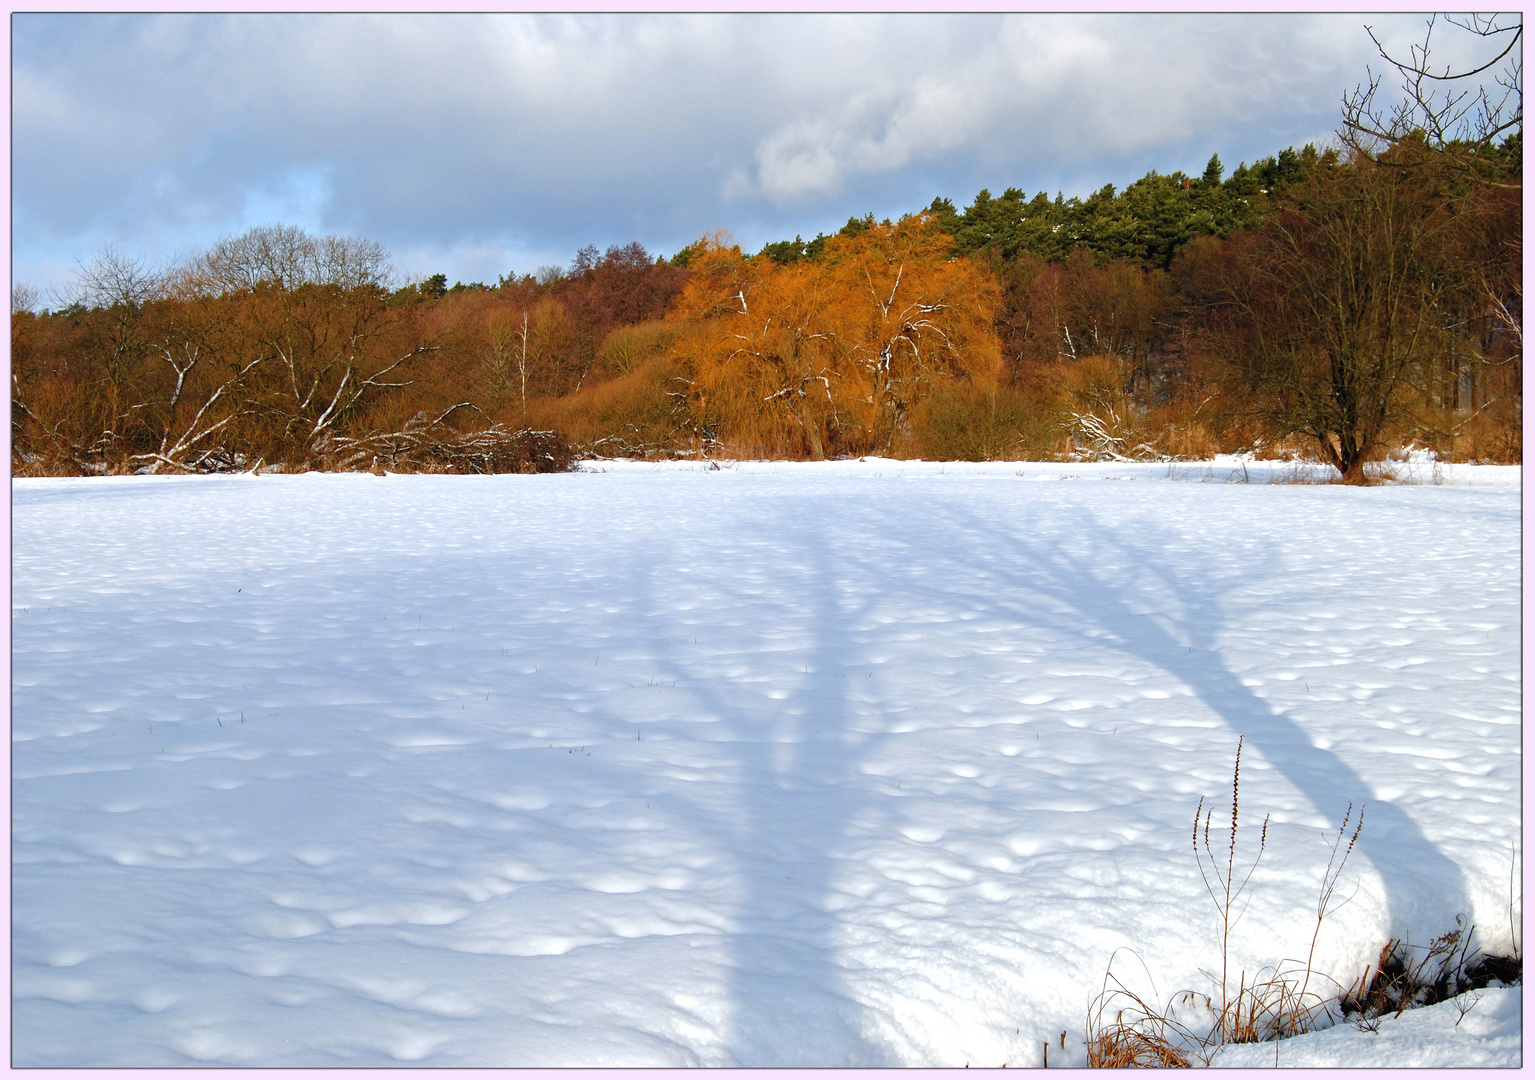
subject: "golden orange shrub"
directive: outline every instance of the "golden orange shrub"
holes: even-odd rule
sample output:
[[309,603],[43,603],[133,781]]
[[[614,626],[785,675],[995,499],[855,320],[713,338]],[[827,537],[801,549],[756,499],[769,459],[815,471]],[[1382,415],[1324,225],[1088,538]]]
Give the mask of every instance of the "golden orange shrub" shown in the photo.
[[692,375],[692,402],[700,424],[734,452],[754,455],[822,458],[843,454],[888,453],[910,434],[915,407],[936,389],[961,383],[980,388],[995,386],[1002,368],[995,326],[1001,292],[993,274],[964,258],[950,257],[951,240],[926,215],[903,218],[897,225],[874,225],[859,235],[832,237],[821,257],[781,267],[765,257],[749,258],[718,240],[704,241],[689,268],[694,271],[672,314],[691,331],[680,336],[675,351]]

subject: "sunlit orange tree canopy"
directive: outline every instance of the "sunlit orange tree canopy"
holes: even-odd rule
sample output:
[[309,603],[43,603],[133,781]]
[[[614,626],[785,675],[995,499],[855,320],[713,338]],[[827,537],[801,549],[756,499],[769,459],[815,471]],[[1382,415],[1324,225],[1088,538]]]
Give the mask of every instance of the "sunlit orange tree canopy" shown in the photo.
[[701,241],[690,267],[694,272],[673,313],[688,328],[675,348],[692,373],[692,402],[698,424],[722,444],[754,455],[822,458],[839,454],[888,453],[910,435],[910,415],[917,404],[936,389],[960,381],[979,387],[995,385],[1002,367],[995,326],[1000,294],[994,274],[951,252],[952,242],[928,215],[915,215],[894,224],[873,225],[859,235],[832,237],[820,257],[783,266],[761,256],[749,260],[717,238]]

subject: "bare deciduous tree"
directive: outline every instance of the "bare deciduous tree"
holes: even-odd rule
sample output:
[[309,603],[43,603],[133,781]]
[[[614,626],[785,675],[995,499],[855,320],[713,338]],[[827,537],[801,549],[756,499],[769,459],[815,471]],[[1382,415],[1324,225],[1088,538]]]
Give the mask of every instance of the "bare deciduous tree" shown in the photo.
[[14,282],[11,289],[11,311],[13,315],[23,312],[35,311],[41,299],[39,291],[34,287],[24,283]]
[[305,454],[319,454],[364,400],[386,390],[409,386],[402,373],[406,363],[436,348],[393,334],[395,319],[377,298],[355,293],[332,296],[310,289],[281,295],[279,309],[262,338],[280,374],[268,387],[272,392],[263,403],[266,412],[282,419],[284,442],[294,439]]
[[129,256],[110,244],[88,262],[80,262],[60,298],[64,305],[84,315],[83,354],[90,357],[96,411],[101,419],[100,436],[82,453],[91,458],[132,441],[132,432],[140,426],[136,406],[142,399],[143,365],[154,346],[143,324],[149,307],[167,295],[169,274],[141,257]]
[[387,287],[395,277],[386,250],[375,241],[332,235],[316,238],[296,226],[280,225],[256,227],[238,236],[223,238],[188,267],[186,279],[188,287],[195,291],[217,293],[249,291],[263,285],[291,291],[305,285],[330,285],[346,290],[370,287]]
[[[1384,99],[1381,74],[1368,73],[1366,82],[1344,97],[1342,139],[1354,152],[1376,159],[1392,150],[1415,147],[1428,151],[1427,157],[1483,182],[1519,187],[1520,175],[1506,176],[1488,158],[1501,140],[1522,134],[1522,18],[1519,14],[1433,17],[1428,20],[1422,43],[1411,46],[1407,57],[1393,56],[1369,27],[1365,27],[1384,62],[1399,76],[1401,97],[1393,103]],[[1481,48],[1479,57],[1458,68],[1436,61],[1434,35],[1441,23],[1470,35]],[[1422,155],[1398,155],[1395,164],[1409,164]]]
[[1418,174],[1407,173],[1358,157],[1346,167],[1310,178],[1288,206],[1245,248],[1225,297],[1245,340],[1235,341],[1257,409],[1280,432],[1310,436],[1347,482],[1363,482],[1365,466],[1391,420],[1397,418],[1408,379],[1443,347],[1448,296],[1466,275],[1455,264],[1450,233],[1456,222],[1443,187]]
[[133,455],[130,460],[146,464],[148,473],[234,467],[238,459],[230,452],[224,438],[239,420],[255,411],[248,395],[250,376],[271,354],[258,350],[248,356],[249,345],[230,333],[232,319],[228,303],[215,298],[198,298],[176,306],[154,346],[153,353],[170,371],[169,387],[143,404],[158,440],[153,450]]
[[136,311],[166,294],[168,279],[166,271],[151,265],[144,258],[129,256],[110,244],[88,262],[79,262],[60,300],[66,305],[73,303],[86,308],[113,309],[120,308]]

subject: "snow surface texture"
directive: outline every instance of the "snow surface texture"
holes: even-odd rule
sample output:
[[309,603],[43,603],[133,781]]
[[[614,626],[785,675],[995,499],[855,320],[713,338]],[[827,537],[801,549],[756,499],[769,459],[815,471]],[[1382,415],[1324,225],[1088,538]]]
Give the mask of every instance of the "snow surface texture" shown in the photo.
[[[1243,846],[1273,814],[1231,967],[1251,972],[1307,953],[1327,847],[1349,802],[1368,804],[1364,831],[1317,949],[1317,970],[1349,983],[1393,934],[1424,942],[1467,914],[1486,949],[1506,952],[1521,898],[1509,881],[1520,829],[1519,471],[1442,466],[1436,484],[1366,488],[1220,481],[1305,479],[1291,465],[944,465],[873,460],[805,465],[596,464],[575,475],[479,477],[333,475],[16,480],[13,484],[13,1053],[15,1065],[995,1065],[1082,1064],[1085,1011],[1116,948],[1133,948],[1161,993],[1212,989],[1218,922],[1189,850],[1195,803],[1228,807],[1233,754],[1243,735]],[[1518,991],[1481,1003],[1424,1064],[1518,1063]],[[1338,1027],[1313,1039],[1389,1039]]]

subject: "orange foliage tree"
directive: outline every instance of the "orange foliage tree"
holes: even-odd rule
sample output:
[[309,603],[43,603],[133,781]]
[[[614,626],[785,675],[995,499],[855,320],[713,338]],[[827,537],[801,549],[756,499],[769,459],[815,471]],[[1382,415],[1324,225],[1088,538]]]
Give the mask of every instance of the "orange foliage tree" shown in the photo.
[[889,453],[910,436],[913,409],[935,390],[960,381],[982,389],[995,385],[1002,367],[995,327],[1000,291],[994,275],[951,252],[951,241],[926,214],[829,240],[821,257],[780,266],[763,257],[747,259],[718,237],[701,242],[689,266],[692,274],[673,315],[687,327],[674,348],[692,372],[693,406],[701,428],[736,451],[820,459],[837,454]]

